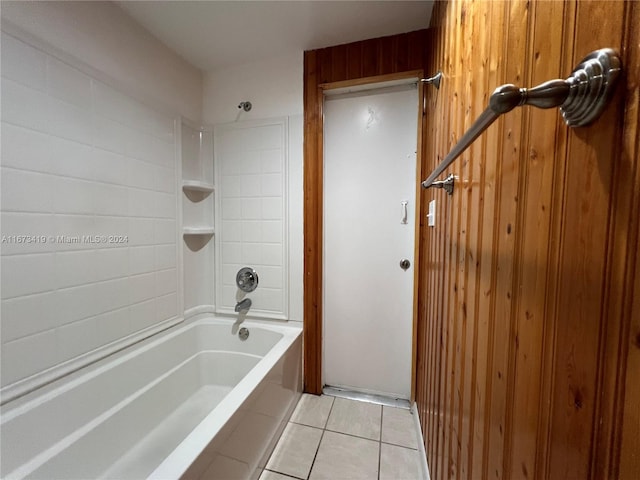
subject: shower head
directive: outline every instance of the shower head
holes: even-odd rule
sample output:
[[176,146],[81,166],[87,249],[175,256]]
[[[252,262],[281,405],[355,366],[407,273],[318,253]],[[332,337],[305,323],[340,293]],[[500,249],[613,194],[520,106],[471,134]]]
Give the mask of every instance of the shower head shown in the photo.
[[248,112],[252,109],[252,105],[251,102],[247,101],[243,101],[245,102],[241,102],[238,106],[238,109],[242,109],[246,112]]

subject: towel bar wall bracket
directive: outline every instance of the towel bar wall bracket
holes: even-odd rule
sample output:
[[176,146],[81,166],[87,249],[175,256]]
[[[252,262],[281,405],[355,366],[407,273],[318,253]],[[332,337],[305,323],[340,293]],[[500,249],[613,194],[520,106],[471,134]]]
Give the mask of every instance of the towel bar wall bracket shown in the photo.
[[428,84],[434,85],[436,89],[439,89],[440,87],[441,80],[443,75],[441,71],[438,71],[433,77],[422,79],[419,80],[422,82]]
[[[497,88],[490,97],[489,105],[426,180],[422,182],[423,188],[444,188],[441,182],[446,182],[451,175],[444,181],[438,182],[434,181],[457,158],[501,115],[510,111],[518,106],[529,105],[545,109],[559,107],[563,118],[568,126],[577,127],[589,125],[599,117],[608,104],[614,92],[614,88],[621,71],[621,61],[616,51],[608,48],[604,48],[591,53],[584,58],[567,79],[550,80],[530,89],[518,87],[508,83]],[[453,181],[446,190],[450,195],[453,190]]]
[[431,187],[436,188],[444,189],[447,194],[452,196],[453,192],[455,183],[455,177],[453,174],[449,174],[444,180],[436,181],[432,182]]

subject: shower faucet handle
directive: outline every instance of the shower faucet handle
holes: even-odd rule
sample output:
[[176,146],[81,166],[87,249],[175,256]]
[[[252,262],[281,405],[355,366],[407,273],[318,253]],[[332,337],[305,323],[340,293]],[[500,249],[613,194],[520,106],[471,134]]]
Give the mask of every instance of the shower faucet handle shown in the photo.
[[237,287],[245,293],[249,293],[253,291],[257,288],[259,279],[257,273],[253,268],[249,267],[242,267],[237,273],[236,277],[236,281]]

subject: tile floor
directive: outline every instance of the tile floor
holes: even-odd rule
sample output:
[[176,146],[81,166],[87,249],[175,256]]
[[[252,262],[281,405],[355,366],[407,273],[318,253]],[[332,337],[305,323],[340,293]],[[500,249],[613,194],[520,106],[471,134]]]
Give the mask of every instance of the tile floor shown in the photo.
[[379,480],[420,480],[422,476],[418,446],[412,414],[407,410],[328,396],[317,396],[304,394],[294,412],[259,480],[312,480],[329,479],[333,480],[352,479]]

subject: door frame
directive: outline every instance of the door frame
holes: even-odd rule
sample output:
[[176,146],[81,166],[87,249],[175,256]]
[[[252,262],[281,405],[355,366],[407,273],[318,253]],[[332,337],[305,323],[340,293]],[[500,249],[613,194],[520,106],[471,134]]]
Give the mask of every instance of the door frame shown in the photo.
[[[324,92],[328,90],[347,88],[414,78],[423,79],[423,69],[328,83],[315,84],[316,77],[306,79],[304,98],[305,111],[304,140],[304,289],[303,352],[304,392],[320,395],[322,391],[322,338],[323,316],[322,308],[323,294],[323,164],[324,158],[323,143],[324,129],[323,114]],[[420,181],[416,185],[414,256],[414,272],[411,385],[411,403],[415,398],[416,353],[417,341],[418,297],[420,262],[419,252],[421,225],[422,197]],[[416,137],[416,179],[422,178],[422,143],[423,121],[425,109],[424,84],[418,80],[418,113]]]

